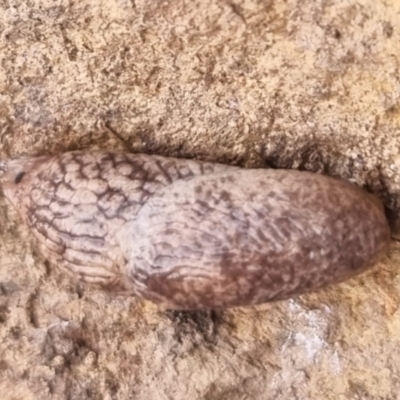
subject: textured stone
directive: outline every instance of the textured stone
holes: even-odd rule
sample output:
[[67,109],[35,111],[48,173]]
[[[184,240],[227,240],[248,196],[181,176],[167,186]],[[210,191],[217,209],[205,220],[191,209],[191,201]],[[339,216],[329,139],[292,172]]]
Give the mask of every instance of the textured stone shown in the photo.
[[[151,153],[208,160],[243,166],[268,166],[311,170],[349,179],[379,195],[390,210],[395,225],[400,207],[399,51],[398,53],[400,2],[304,0],[275,1],[239,0],[234,2],[210,0],[164,1],[125,0],[95,1],[0,0],[0,157],[46,155],[69,150],[90,148]],[[400,259],[399,248],[394,242],[385,260],[376,269],[337,287],[281,303],[217,313],[165,313],[132,298],[107,295],[75,283],[49,267],[33,249],[28,233],[5,201],[0,199],[0,388],[3,399],[207,399],[396,399],[398,395],[400,313],[398,308],[400,283],[396,268]]]

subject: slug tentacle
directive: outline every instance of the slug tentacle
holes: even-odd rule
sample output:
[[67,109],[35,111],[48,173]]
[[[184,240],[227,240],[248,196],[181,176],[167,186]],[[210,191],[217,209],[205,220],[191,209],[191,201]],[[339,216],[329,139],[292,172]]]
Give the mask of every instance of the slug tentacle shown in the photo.
[[187,309],[228,307],[253,304],[286,298],[341,281],[361,272],[373,264],[384,254],[390,239],[390,232],[380,201],[372,195],[344,181],[305,172],[280,170],[242,169],[223,165],[137,154],[98,152],[70,152],[58,156],[7,162],[2,167],[7,170],[2,179],[4,194],[16,207],[38,241],[43,254],[51,261],[84,281],[128,290],[137,295],[171,308]]

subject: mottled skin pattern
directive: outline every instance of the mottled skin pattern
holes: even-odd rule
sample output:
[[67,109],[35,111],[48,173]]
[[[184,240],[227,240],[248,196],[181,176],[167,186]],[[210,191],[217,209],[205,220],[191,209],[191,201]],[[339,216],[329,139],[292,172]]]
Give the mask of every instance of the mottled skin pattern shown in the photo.
[[286,298],[344,280],[361,272],[373,264],[384,254],[390,239],[390,231],[380,202],[373,196],[346,182],[311,173],[285,170],[247,170],[215,164],[145,155],[101,152],[71,152],[57,156],[3,162],[0,166],[5,172],[2,178],[4,194],[15,206],[36,237],[43,253],[50,261],[83,280],[115,289],[122,289],[170,308],[183,309],[220,308],[254,304]]

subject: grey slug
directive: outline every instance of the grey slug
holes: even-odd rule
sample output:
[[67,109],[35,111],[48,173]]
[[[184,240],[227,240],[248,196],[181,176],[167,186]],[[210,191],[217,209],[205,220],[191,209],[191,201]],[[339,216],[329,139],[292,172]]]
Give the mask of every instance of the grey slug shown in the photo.
[[81,280],[117,290],[123,290],[171,309],[222,308],[249,305],[292,297],[351,277],[371,266],[384,254],[390,240],[390,230],[380,200],[348,182],[311,173],[291,170],[245,169],[210,163],[137,154],[77,151],[55,156],[4,161],[0,165],[4,172],[1,179],[4,194],[15,207],[36,238],[42,252],[48,260]]

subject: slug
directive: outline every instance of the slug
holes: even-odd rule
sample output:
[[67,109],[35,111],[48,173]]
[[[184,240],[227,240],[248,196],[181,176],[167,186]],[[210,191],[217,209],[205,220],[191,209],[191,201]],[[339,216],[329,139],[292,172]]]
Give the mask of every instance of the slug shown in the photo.
[[43,254],[49,261],[81,280],[115,290],[122,290],[170,309],[214,309],[250,305],[288,298],[344,280],[360,273],[378,261],[386,251],[390,240],[390,229],[381,203],[376,197],[345,181],[311,173],[292,170],[244,169],[211,163],[138,154],[76,151],[55,156],[4,161],[0,165],[3,175],[1,179],[4,195],[15,207],[34,235]]

